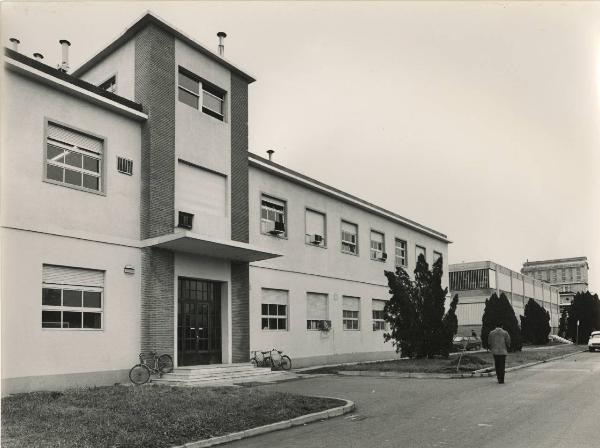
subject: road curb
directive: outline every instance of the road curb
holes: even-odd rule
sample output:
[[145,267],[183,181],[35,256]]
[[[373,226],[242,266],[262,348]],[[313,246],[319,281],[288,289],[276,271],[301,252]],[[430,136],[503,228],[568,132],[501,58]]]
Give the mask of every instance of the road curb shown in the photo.
[[188,443],[172,448],[202,448],[214,446],[259,435],[306,424],[312,422],[324,420],[348,413],[355,409],[355,403],[352,401],[334,397],[319,397],[322,398],[330,398],[345,402],[345,405],[317,412],[274,423],[220,436]]
[[[456,379],[469,378],[490,377],[495,376],[495,372],[493,368],[487,368],[471,372],[459,373],[433,373],[411,372],[388,372],[366,371],[339,371],[337,375],[350,376],[378,377],[389,378],[404,378],[427,379]],[[513,371],[553,361],[562,359],[585,352],[585,350],[575,352],[544,360],[511,367],[506,369],[506,372]]]

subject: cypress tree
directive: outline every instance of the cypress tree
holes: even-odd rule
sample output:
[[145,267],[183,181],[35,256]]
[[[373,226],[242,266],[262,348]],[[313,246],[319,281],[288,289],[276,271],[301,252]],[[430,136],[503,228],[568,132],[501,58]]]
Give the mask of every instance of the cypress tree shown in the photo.
[[513,309],[505,294],[502,292],[499,298],[496,293],[493,293],[490,298],[486,300],[484,311],[482,318],[482,327],[481,332],[482,344],[484,348],[489,348],[488,343],[488,337],[490,332],[495,328],[497,323],[502,324],[505,330],[509,333],[511,340],[511,344],[510,351],[520,351],[522,347],[522,341],[521,334],[517,319]]
[[561,316],[559,322],[559,326],[558,335],[563,338],[567,336],[567,322],[568,318],[567,309],[565,306],[561,312]]
[[392,340],[395,347],[404,356],[421,358],[439,355],[448,356],[453,336],[457,331],[456,306],[458,302],[458,296],[453,302],[448,313],[444,315],[447,288],[442,288],[443,266],[443,261],[441,257],[435,262],[431,271],[424,257],[420,254],[414,273],[416,278],[412,282],[405,270],[398,266],[396,273],[385,271],[392,296],[384,308],[384,318],[390,325],[390,332],[385,333],[383,338],[387,341]]
[[538,345],[543,345],[548,343],[548,336],[551,330],[550,323],[550,314],[533,299],[530,298],[525,307],[523,316],[520,316],[521,320],[521,333],[523,340]]
[[[600,330],[600,300],[596,294],[587,291],[577,293],[574,297],[569,308],[567,323],[567,336],[578,344],[583,343],[587,343],[590,333],[596,330]],[[577,334],[577,320],[579,323],[578,339],[576,342]]]

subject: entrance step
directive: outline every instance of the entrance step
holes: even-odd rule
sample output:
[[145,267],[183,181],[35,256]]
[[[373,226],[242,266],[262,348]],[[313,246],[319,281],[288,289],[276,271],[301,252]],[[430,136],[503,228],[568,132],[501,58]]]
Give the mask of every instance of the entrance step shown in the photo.
[[174,369],[172,373],[162,375],[161,378],[153,379],[152,383],[182,386],[209,386],[230,385],[259,382],[261,383],[279,381],[297,378],[294,373],[283,371],[273,371],[269,368],[257,368],[248,363],[240,363],[238,364],[218,364],[198,366],[187,366]]

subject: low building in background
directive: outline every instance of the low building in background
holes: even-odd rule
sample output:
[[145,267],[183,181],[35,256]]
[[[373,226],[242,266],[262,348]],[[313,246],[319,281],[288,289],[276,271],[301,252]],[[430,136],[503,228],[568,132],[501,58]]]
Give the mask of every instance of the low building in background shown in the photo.
[[479,334],[482,323],[482,318],[485,307],[485,302],[494,292],[498,295],[504,293],[512,305],[518,320],[520,316],[524,314],[524,307],[531,297],[550,313],[552,332],[556,333],[560,317],[559,304],[559,290],[555,287],[529,276],[517,272],[490,261],[473,262],[453,264],[449,265],[449,279],[451,295],[459,294],[459,302],[457,313],[460,335],[468,335],[473,329]]
[[550,284],[558,288],[560,292],[560,307],[566,307],[570,305],[576,293],[588,291],[588,273],[589,267],[586,256],[578,257],[535,261],[526,261],[521,269],[521,273]]

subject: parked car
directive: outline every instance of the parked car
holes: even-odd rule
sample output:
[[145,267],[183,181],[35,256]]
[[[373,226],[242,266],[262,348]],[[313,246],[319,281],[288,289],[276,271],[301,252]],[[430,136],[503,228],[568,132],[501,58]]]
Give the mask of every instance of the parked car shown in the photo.
[[455,336],[453,340],[453,348],[455,351],[470,350],[474,350],[481,349],[482,345],[481,339],[479,337],[469,336]]
[[600,351],[600,331],[593,331],[590,336],[588,343],[588,347],[590,352],[592,352],[598,350]]

